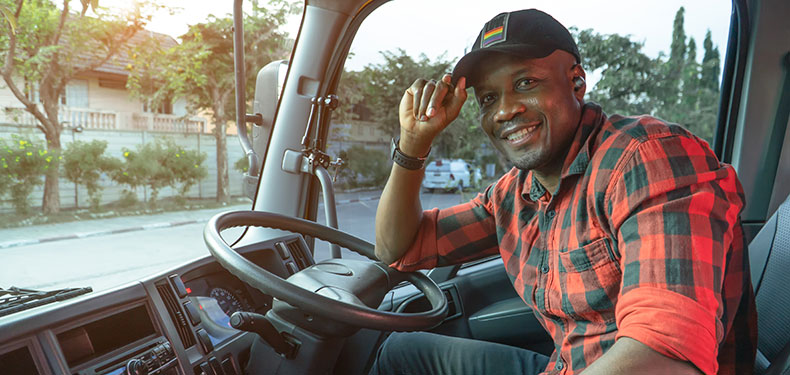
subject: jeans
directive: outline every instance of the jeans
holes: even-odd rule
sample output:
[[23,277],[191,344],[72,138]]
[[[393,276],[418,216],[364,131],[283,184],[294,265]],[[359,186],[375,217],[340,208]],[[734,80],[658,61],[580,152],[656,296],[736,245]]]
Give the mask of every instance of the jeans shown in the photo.
[[440,374],[445,375],[467,374],[474,375],[515,374],[536,375],[544,371],[549,362],[549,357],[529,350],[501,344],[470,339],[446,336],[422,332],[411,332],[407,333],[394,333],[382,344],[369,374],[374,375],[394,374],[401,375],[417,375]]

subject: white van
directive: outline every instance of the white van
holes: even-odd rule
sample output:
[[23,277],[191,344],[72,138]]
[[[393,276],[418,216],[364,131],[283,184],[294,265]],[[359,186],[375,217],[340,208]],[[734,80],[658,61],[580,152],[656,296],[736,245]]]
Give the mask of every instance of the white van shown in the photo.
[[425,177],[421,185],[431,193],[436,189],[440,189],[451,190],[455,189],[462,190],[469,187],[476,187],[481,177],[479,169],[473,169],[472,166],[462,159],[448,160],[450,159],[440,159],[429,162],[425,170]]

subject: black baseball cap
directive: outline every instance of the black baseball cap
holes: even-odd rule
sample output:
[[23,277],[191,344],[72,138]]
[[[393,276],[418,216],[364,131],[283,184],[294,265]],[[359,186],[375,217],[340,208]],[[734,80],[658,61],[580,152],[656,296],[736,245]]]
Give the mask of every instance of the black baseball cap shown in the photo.
[[540,58],[548,56],[557,49],[567,51],[576,58],[576,62],[580,63],[580,57],[576,43],[566,28],[550,15],[537,9],[528,9],[505,13],[500,13],[485,24],[469,53],[462,57],[456,65],[453,72],[453,84],[462,76],[467,78],[467,87],[472,87],[477,77],[477,70],[481,61],[492,53],[503,53],[528,58]]

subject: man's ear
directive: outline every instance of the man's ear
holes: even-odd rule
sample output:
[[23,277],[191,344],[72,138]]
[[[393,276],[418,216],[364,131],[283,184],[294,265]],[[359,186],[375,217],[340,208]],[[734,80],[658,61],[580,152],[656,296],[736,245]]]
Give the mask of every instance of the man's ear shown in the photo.
[[574,91],[574,95],[582,104],[585,92],[586,94],[586,73],[583,68],[580,64],[576,64],[572,66],[570,72],[570,76],[573,86]]

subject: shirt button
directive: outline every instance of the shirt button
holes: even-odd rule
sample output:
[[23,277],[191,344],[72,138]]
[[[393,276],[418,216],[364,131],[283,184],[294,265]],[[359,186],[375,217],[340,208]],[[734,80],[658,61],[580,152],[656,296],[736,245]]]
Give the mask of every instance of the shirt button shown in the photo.
[[547,212],[547,215],[550,219],[554,217],[556,212],[553,210]]
[[558,370],[562,370],[564,367],[564,365],[562,361],[558,361],[556,365],[556,369]]
[[547,265],[545,265],[541,267],[541,272],[544,273],[544,274],[549,272],[549,266]]

